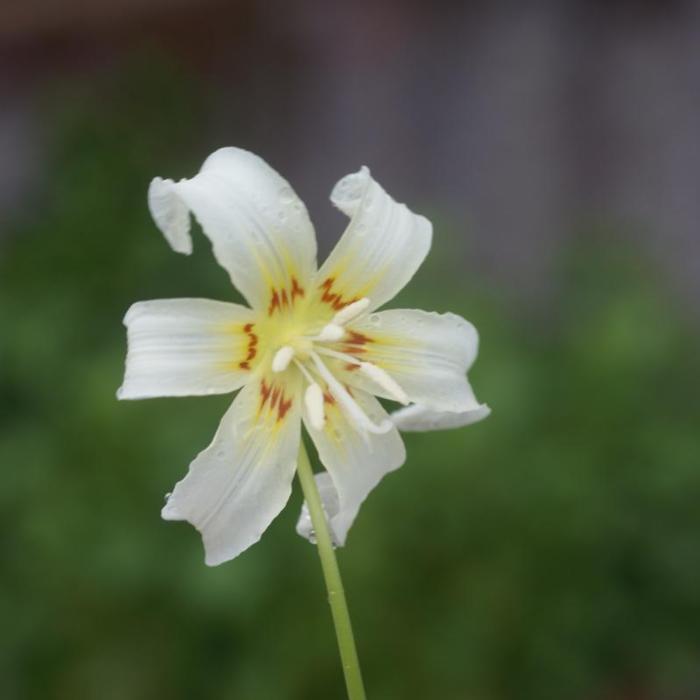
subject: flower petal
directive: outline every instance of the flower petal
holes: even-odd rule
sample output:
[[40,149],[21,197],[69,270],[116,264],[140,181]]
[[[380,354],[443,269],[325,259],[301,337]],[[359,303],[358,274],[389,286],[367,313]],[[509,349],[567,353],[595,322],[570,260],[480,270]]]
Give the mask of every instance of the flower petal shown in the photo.
[[149,189],[149,205],[153,218],[175,251],[189,254],[192,249],[190,234],[189,211],[193,213],[212,243],[215,257],[228,272],[232,281],[254,309],[270,309],[275,293],[280,301],[285,298],[291,303],[305,292],[305,287],[316,270],[316,238],[306,208],[287,182],[258,156],[238,148],[223,148],[209,156],[196,176],[176,182],[169,179],[154,178]]
[[[330,521],[337,516],[340,510],[339,500],[337,491],[330,475],[324,471],[314,476],[326,517],[329,521],[329,526],[334,546],[339,546],[339,543]],[[302,505],[300,516],[297,523],[296,530],[298,534],[313,543],[316,544],[316,537],[307,502],[305,500]]]
[[367,297],[370,301],[369,311],[376,309],[392,298],[407,284],[423,261],[430,249],[432,237],[432,225],[427,219],[411,212],[405,205],[395,202],[371,176],[368,168],[364,167],[358,172],[345,177],[334,187],[331,197],[333,204],[351,218],[347,229],[319,271],[317,281],[319,298],[335,313],[351,303]]
[[486,405],[482,405],[475,409],[459,413],[435,411],[417,404],[399,409],[392,413],[390,418],[398,429],[405,432],[418,432],[459,428],[467,426],[485,419],[491,413],[491,409]]
[[130,308],[124,319],[128,335],[128,349],[124,382],[118,393],[119,399],[136,399],[163,396],[178,396],[227,393],[239,389],[248,378],[257,352],[257,339],[253,311],[240,305],[204,299],[174,299],[139,302]]
[[301,432],[300,412],[300,382],[296,373],[290,373],[288,380],[282,383],[279,377],[254,381],[244,387],[224,416],[212,444],[193,461],[186,477],[178,483],[162,511],[162,517],[167,520],[187,520],[199,530],[203,538],[207,564],[213,566],[232,559],[256,542],[285,505],[291,493],[291,483],[295,472]]
[[[320,459],[330,475],[337,492],[338,508],[334,509],[327,490],[324,505],[329,516],[331,529],[337,544],[341,546],[345,544],[347,534],[363,502],[374,487],[380,482],[384,475],[398,468],[404,463],[406,456],[405,447],[396,427],[383,434],[359,434],[345,415],[338,404],[328,397],[325,407],[326,423],[323,430],[317,430],[312,427],[308,414],[304,413],[304,422],[319,454]],[[367,393],[356,391],[353,397],[374,423],[380,424],[389,418],[379,402]]]
[[[453,313],[441,314],[416,310],[392,310],[375,313],[354,323],[345,340],[338,343],[337,348],[347,354],[354,355],[359,360],[375,364],[390,375],[404,391],[410,401],[438,411],[462,412],[475,409],[479,406],[465,374],[475,360],[478,349],[478,333],[471,323]],[[394,398],[378,385],[368,382],[367,378],[347,364],[345,376],[347,382],[384,398]]]

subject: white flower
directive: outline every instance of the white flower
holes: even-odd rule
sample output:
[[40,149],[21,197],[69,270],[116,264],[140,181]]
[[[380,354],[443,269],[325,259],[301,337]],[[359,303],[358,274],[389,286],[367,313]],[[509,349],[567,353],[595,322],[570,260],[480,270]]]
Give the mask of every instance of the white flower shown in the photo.
[[[193,461],[186,477],[177,484],[161,513],[166,520],[187,520],[201,532],[209,566],[230,560],[256,542],[289,499],[304,422],[330,478],[320,475],[334,538],[342,545],[362,502],[385,474],[398,468],[405,461],[405,449],[397,428],[422,430],[463,425],[485,417],[489,408],[478,404],[465,375],[477,355],[478,335],[471,324],[456,315],[407,310],[376,311],[408,283],[431,248],[431,223],[393,200],[372,178],[367,167],[340,180],[331,194],[332,203],[350,218],[349,226],[326,262],[317,270],[315,233],[305,207],[287,182],[259,157],[234,147],[213,152],[195,177],[177,182],[156,177],[149,188],[149,206],[154,220],[176,252],[191,253],[190,212],[212,243],[214,255],[251,307],[202,299],[182,299],[138,302],[129,309],[124,321],[128,329],[128,350],[124,382],[117,395],[123,399],[239,392],[225,415],[211,444]],[[375,396],[411,405],[389,416]]]

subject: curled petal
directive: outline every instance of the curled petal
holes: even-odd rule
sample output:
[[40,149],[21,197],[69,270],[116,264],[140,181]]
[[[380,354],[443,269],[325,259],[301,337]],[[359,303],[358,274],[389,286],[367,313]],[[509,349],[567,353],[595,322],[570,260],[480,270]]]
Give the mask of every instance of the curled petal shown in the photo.
[[368,298],[368,311],[378,308],[397,294],[414,275],[430,249],[432,237],[432,225],[425,217],[412,213],[405,205],[395,202],[370,175],[370,170],[364,167],[358,172],[345,177],[334,187],[331,197],[332,203],[350,218],[350,223],[336,246],[319,271],[317,279],[317,297],[335,314],[352,303]]
[[461,428],[483,420],[491,413],[491,409],[486,405],[481,405],[474,409],[458,413],[432,410],[423,406],[415,404],[393,412],[390,417],[395,426],[403,432],[417,432]]
[[[382,434],[361,434],[347,417],[340,405],[329,395],[325,406],[326,420],[322,430],[315,429],[311,424],[309,415],[305,412],[304,421],[322,462],[331,478],[338,500],[337,509],[332,502],[333,491],[325,484],[324,489],[326,496],[324,503],[335,542],[339,546],[344,546],[348,532],[362,504],[372,490],[386,474],[400,467],[405,462],[406,454],[402,439],[395,427]],[[377,399],[363,392],[355,391],[355,399],[358,405],[375,424],[388,423],[388,416]]]
[[153,218],[175,251],[188,254],[192,249],[190,234],[190,211],[194,215],[211,241],[215,257],[229,274],[232,282],[256,310],[273,310],[285,303],[292,304],[307,292],[306,287],[316,269],[316,239],[306,208],[287,182],[258,156],[238,148],[222,148],[209,156],[196,176],[176,182],[170,179],[155,178],[150,185],[148,199]]
[[[339,542],[331,523],[338,514],[340,509],[338,494],[331,477],[326,471],[315,475],[316,484],[326,517],[329,522],[329,526],[332,540],[334,545],[338,546]],[[316,538],[307,503],[304,500],[296,528],[298,534],[313,543],[316,544]]]
[[247,381],[257,353],[257,339],[252,310],[239,305],[203,299],[174,299],[140,302],[131,306],[124,319],[127,328],[128,348],[124,381],[118,393],[119,399],[135,399],[165,396],[180,396],[227,393],[238,389]]
[[300,382],[292,378],[283,383],[276,377],[252,382],[243,388],[223,418],[211,445],[193,461],[185,478],[177,484],[162,511],[162,517],[167,520],[187,520],[200,531],[204,544],[207,564],[213,566],[232,559],[256,542],[289,500],[300,440]]

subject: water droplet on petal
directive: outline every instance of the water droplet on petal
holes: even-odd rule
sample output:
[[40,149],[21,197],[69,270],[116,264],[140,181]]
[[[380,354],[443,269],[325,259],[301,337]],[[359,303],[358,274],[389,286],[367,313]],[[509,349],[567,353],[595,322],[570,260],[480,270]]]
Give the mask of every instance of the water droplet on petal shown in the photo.
[[294,201],[295,197],[293,190],[289,187],[285,187],[280,190],[279,195],[280,201],[285,204],[288,204]]

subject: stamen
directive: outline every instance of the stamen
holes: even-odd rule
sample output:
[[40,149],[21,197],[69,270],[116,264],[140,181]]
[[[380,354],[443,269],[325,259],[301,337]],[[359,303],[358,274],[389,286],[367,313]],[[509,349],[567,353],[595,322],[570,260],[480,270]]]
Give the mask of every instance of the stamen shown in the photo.
[[288,367],[294,357],[295,351],[293,347],[289,346],[282,346],[276,353],[272,362],[272,372],[279,373],[285,371]]
[[402,387],[385,371],[379,367],[369,362],[360,362],[360,369],[361,372],[385,390],[395,400],[404,405],[408,405],[410,401]]
[[339,311],[334,317],[332,323],[341,326],[354,319],[366,310],[370,303],[370,299],[365,297],[348,305]]
[[347,415],[361,432],[365,431],[377,434],[382,434],[391,430],[393,424],[390,420],[386,419],[379,425],[375,424],[365,413],[348,392],[329,370],[324,364],[318,354],[311,352],[310,355],[319,373],[326,383],[331,393],[341,406],[346,411]]
[[341,352],[333,350],[329,348],[321,347],[315,349],[318,353],[341,360],[347,363],[359,366],[363,363],[356,358],[346,353]]
[[305,366],[300,361],[295,358],[294,363],[301,372],[302,374],[310,384],[316,383],[316,381]]
[[345,331],[341,326],[334,323],[329,323],[321,330],[320,334],[312,339],[313,341],[320,342],[333,342],[342,339],[345,335]]
[[368,362],[361,361],[351,355],[333,350],[329,348],[318,348],[319,353],[332,357],[357,366],[363,374],[372,380],[390,394],[391,398],[404,405],[408,405],[410,400],[403,389],[387,372],[376,365]]
[[305,394],[305,404],[308,412],[309,418],[312,428],[318,431],[323,430],[325,425],[324,399],[323,392],[319,384],[314,382],[307,387]]

